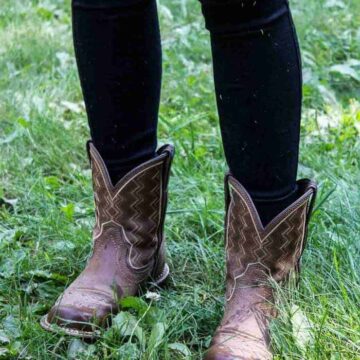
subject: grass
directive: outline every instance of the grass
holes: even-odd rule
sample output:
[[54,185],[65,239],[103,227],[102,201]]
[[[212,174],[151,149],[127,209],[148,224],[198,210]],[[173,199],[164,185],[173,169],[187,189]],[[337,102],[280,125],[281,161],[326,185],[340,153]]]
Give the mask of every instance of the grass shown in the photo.
[[[93,204],[89,168],[83,144],[89,135],[72,49],[69,0],[2,0],[0,11],[0,330],[0,359],[200,359],[222,315],[224,286],[223,211],[223,175],[225,167],[214,100],[208,35],[204,29],[199,4],[194,0],[160,0],[160,8],[164,53],[164,81],[160,120],[160,142],[172,142],[178,147],[170,186],[171,194],[166,227],[169,257],[173,276],[169,286],[163,290],[159,301],[148,299],[143,295],[140,300],[129,299],[129,310],[116,319],[134,325],[125,331],[109,330],[94,345],[45,332],[40,328],[39,320],[66,285],[75,278],[84,265],[91,248],[90,233],[93,220]],[[308,244],[303,263],[303,274],[299,289],[283,291],[278,307],[280,316],[272,325],[272,336],[276,359],[360,359],[360,191],[360,104],[358,100],[360,93],[360,2],[356,0],[298,0],[292,2],[302,48],[304,71],[304,99],[300,175],[316,178],[320,185],[320,195],[310,228]]]

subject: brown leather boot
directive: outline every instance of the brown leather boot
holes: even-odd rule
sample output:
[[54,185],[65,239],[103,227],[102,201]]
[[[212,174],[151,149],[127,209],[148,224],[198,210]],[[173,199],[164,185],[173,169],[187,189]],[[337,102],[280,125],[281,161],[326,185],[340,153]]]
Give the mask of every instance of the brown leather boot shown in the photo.
[[298,180],[299,197],[295,202],[277,216],[264,228],[254,205],[249,195],[242,185],[233,176],[229,175],[225,178],[226,196],[226,231],[225,235],[227,262],[227,285],[225,313],[222,321],[216,332],[211,345],[205,356],[205,360],[263,360],[272,359],[270,348],[269,327],[269,322],[275,314],[272,281],[282,283],[288,279],[291,273],[298,272],[300,258],[304,248],[308,222],[313,206],[316,194],[316,185],[309,180]]
[[46,329],[52,331],[62,330],[67,334],[89,338],[97,337],[100,328],[108,325],[110,315],[115,314],[119,311],[118,300],[123,297],[136,295],[141,285],[147,282],[162,283],[167,277],[169,273],[169,268],[165,261],[165,244],[163,238],[163,228],[167,202],[167,188],[170,168],[174,150],[172,146],[166,145],[159,150],[156,157],[137,167],[124,176],[115,186],[112,185],[107,169],[100,155],[91,141],[88,145],[88,150],[92,168],[96,210],[96,224],[93,231],[94,246],[93,253],[85,269],[59,298],[49,313],[42,318],[41,325]]

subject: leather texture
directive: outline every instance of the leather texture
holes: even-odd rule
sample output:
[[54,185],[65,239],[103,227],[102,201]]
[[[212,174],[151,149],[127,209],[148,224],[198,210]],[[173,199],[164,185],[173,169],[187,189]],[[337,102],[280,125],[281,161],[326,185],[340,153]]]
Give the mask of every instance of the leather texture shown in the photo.
[[55,324],[63,328],[68,334],[86,337],[92,337],[99,328],[107,326],[110,320],[110,315],[115,314],[119,311],[118,300],[124,297],[136,295],[141,285],[148,281],[161,282],[168,274],[168,268],[165,262],[165,244],[163,238],[163,228],[167,202],[167,190],[170,168],[174,150],[172,146],[166,145],[159,150],[156,157],[132,170],[113,186],[103,160],[93,144],[88,142],[88,151],[92,169],[96,216],[96,222],[93,232],[93,252],[84,270],[79,276],[58,299],[48,315],[43,318],[42,325],[48,330],[52,330],[51,325]]
[[290,275],[298,272],[300,258],[304,248],[309,218],[312,210],[316,194],[316,184],[309,180],[298,180],[299,196],[297,200],[277,216],[264,228],[250,196],[241,184],[233,176],[229,175],[225,178],[226,198],[225,234],[227,270],[226,285],[226,303],[224,317],[214,336],[210,348],[205,355],[205,360],[265,360],[272,359],[269,331],[269,322],[276,314],[274,306],[274,283],[282,284],[288,279]]

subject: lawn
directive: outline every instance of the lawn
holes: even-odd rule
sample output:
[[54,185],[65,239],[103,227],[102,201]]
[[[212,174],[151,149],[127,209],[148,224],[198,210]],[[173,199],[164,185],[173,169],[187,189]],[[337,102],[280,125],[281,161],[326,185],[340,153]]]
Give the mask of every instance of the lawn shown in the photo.
[[[172,277],[164,290],[152,289],[157,295],[144,293],[139,300],[129,299],[118,322],[127,321],[129,325],[125,332],[109,328],[96,343],[91,344],[43,331],[39,324],[40,317],[45,314],[64,287],[75,278],[84,265],[91,249],[91,229],[93,222],[93,202],[89,166],[84,146],[89,134],[72,48],[70,0],[1,0],[0,19],[0,359],[201,359],[222,316],[224,300],[223,189],[224,160],[214,98],[208,34],[205,29],[197,0],[161,0],[159,8],[163,38],[164,60],[164,77],[159,132],[159,143],[172,142],[177,150],[172,173],[166,230]],[[298,289],[290,288],[283,291],[278,304],[279,317],[272,325],[272,340],[276,359],[360,359],[360,23],[360,0],[297,0],[291,2],[301,42],[304,72],[304,105],[302,129],[300,176],[315,178],[320,186],[318,201],[309,232],[309,239],[303,262],[302,278]]]

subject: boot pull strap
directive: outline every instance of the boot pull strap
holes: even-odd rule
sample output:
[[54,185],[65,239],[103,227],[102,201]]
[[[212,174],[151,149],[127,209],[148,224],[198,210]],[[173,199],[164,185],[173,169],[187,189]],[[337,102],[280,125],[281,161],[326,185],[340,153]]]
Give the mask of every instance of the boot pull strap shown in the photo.
[[312,181],[309,185],[309,188],[312,189],[312,193],[310,201],[308,207],[307,212],[306,223],[306,227],[308,226],[311,216],[313,212],[314,207],[317,195],[317,187],[316,183]]
[[90,167],[92,163],[90,151],[90,144],[94,143],[91,141],[93,140],[88,140],[86,143],[86,151],[88,158],[88,160],[90,165]]
[[306,246],[308,234],[308,227],[309,223],[314,207],[317,195],[317,186],[315,182],[311,181],[309,185],[308,184],[308,188],[312,190],[312,194],[309,203],[307,210],[306,218],[305,223],[305,231],[303,245],[301,251],[300,256],[296,263],[295,267],[295,271],[297,275],[296,284],[298,285],[300,279],[299,275],[301,270],[301,258],[303,253]]
[[229,206],[230,200],[229,177],[232,176],[232,175],[230,171],[228,171],[225,176],[224,181],[224,186],[225,204],[225,210],[226,214]]

